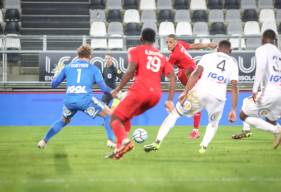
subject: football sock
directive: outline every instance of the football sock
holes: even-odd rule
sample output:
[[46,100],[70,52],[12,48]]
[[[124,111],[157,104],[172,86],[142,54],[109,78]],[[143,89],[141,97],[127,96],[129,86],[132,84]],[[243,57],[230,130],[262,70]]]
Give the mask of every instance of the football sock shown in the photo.
[[132,121],[128,120],[124,122],[125,131],[126,133],[125,137],[127,138],[131,128],[131,122]]
[[122,144],[123,139],[126,138],[126,133],[124,125],[119,121],[121,120],[115,119],[116,120],[112,121],[111,126],[116,137],[116,140],[117,148],[120,148]]
[[271,124],[260,118],[254,117],[247,117],[245,120],[245,122],[257,128],[262,130],[267,131],[274,133],[278,133],[279,131],[277,126]]
[[201,114],[201,112],[196,113],[193,117],[194,123],[194,129],[199,129]]
[[209,144],[212,140],[215,135],[218,128],[218,125],[214,125],[213,123],[209,123],[206,128],[206,132],[205,133],[202,141],[200,145],[202,147],[208,147]]
[[59,120],[52,125],[49,129],[47,133],[44,138],[45,141],[47,142],[49,140],[56,134],[66,125],[63,120],[59,119],[61,120]]
[[245,131],[252,131],[250,129],[250,125],[245,122],[243,122],[243,126],[242,130]]
[[176,112],[175,108],[166,118],[163,122],[158,132],[156,140],[157,141],[160,143],[166,136],[170,130],[171,129],[175,126],[177,119],[181,116]]
[[110,125],[110,121],[111,117],[110,115],[105,115],[107,116],[103,117],[104,121],[104,126],[106,131],[107,139],[113,141],[113,142],[115,141],[115,137],[112,129]]

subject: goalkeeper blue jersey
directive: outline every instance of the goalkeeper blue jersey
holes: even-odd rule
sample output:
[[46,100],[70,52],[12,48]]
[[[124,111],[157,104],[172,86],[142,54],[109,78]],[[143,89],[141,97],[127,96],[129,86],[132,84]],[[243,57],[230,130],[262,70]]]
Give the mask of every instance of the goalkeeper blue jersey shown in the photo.
[[63,103],[67,106],[73,104],[78,104],[82,108],[87,107],[92,100],[93,94],[92,88],[93,84],[98,84],[102,91],[110,93],[111,89],[106,86],[101,73],[99,69],[95,66],[84,60],[79,59],[72,62],[65,66],[62,70],[52,81],[52,87],[55,88],[62,82],[66,79],[66,95]]

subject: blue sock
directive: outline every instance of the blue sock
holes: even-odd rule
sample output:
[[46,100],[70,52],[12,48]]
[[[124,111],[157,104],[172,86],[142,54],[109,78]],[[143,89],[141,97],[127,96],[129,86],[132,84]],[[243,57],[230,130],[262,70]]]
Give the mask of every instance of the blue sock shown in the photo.
[[66,124],[62,121],[64,120],[59,120],[53,124],[48,131],[44,138],[44,139],[46,142],[50,139],[62,129],[65,125]]
[[111,116],[110,115],[106,115],[104,118],[103,116],[104,120],[104,124],[106,131],[107,139],[113,141],[113,142],[115,141],[115,137],[112,129],[110,125],[110,120]]

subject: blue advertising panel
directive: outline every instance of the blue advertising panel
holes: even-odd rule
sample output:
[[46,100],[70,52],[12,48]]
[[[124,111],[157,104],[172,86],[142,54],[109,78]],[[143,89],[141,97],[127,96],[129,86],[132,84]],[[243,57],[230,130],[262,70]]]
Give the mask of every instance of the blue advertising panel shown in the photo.
[[[61,117],[62,113],[62,107],[63,103],[64,93],[44,92],[33,93],[29,92],[25,93],[6,93],[2,92],[4,93],[0,93],[0,104],[1,108],[0,113],[0,126],[41,126],[51,125],[55,121]],[[164,107],[165,100],[167,99],[167,94],[168,93],[164,92],[160,101],[154,108],[148,111],[142,115],[133,119],[132,123],[133,125],[142,126],[151,125],[160,126],[162,122],[168,113],[166,111]],[[98,117],[96,119],[92,119],[80,112],[72,119],[71,125],[81,125],[94,126],[103,124],[102,118]],[[227,116],[231,106],[231,98],[229,92],[227,95],[227,99],[223,115],[221,122],[222,125],[228,125]],[[193,125],[193,119],[191,118],[182,117],[177,123],[177,125]],[[249,93],[245,92],[241,92],[239,96],[238,110],[239,112],[241,107],[243,98],[249,96]],[[201,120],[201,125],[207,125],[207,115],[204,111]],[[97,93],[96,97],[101,99],[102,93]],[[238,120],[235,124],[240,125],[242,121]],[[175,96],[175,101],[179,94],[178,92]]]

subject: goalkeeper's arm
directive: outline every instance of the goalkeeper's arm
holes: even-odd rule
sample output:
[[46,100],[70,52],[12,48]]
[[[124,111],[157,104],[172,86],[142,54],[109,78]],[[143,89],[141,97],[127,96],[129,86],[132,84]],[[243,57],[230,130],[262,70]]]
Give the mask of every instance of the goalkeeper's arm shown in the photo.
[[64,81],[65,77],[66,77],[65,74],[65,69],[63,68],[61,72],[59,74],[55,75],[53,79],[51,84],[52,86],[52,88],[54,88],[58,87],[59,84]]

